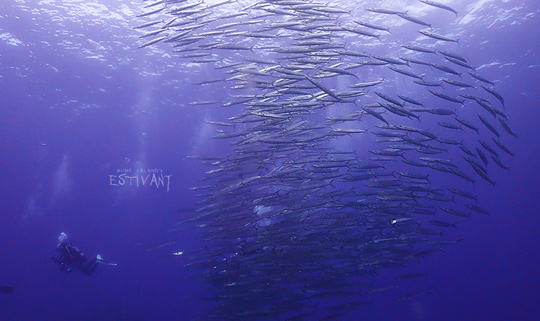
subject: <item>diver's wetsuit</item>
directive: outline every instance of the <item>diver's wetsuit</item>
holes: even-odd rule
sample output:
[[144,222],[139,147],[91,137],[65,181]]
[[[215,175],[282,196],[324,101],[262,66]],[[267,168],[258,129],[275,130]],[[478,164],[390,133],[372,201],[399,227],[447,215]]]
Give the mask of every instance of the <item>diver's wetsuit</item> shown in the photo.
[[62,271],[71,272],[73,266],[75,267],[85,274],[89,276],[93,273],[99,263],[97,258],[92,259],[88,264],[85,264],[87,257],[77,248],[65,242],[61,242],[57,247],[57,249],[60,253],[60,257],[50,257],[54,262],[60,265],[60,270]]

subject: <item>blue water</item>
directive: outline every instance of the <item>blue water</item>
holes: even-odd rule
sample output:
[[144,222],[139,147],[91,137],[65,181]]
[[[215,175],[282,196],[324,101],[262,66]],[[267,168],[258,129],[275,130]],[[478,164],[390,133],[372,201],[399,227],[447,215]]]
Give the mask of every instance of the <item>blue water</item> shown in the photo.
[[[188,105],[192,101],[212,100],[227,101],[229,93],[223,85],[192,86],[213,72],[212,67],[183,66],[167,44],[136,50],[142,44],[132,27],[142,22],[134,17],[143,10],[139,1],[75,1],[63,4],[44,1],[5,0],[0,5],[0,158],[2,168],[0,188],[0,285],[15,286],[12,295],[0,294],[0,320],[82,320],[190,320],[198,317],[204,319],[204,311],[211,303],[212,287],[199,275],[182,267],[189,262],[185,255],[173,256],[169,254],[204,245],[196,231],[189,229],[169,234],[177,222],[193,214],[179,209],[195,208],[199,192],[188,188],[199,185],[209,168],[187,157],[191,155],[223,155],[231,151],[227,144],[210,138],[215,132],[204,120],[222,120],[229,115],[221,107]],[[464,28],[466,35],[467,57],[477,65],[487,65],[481,74],[497,81],[497,90],[505,96],[507,116],[519,137],[509,144],[516,156],[505,161],[512,171],[493,171],[494,187],[479,181],[474,190],[492,215],[474,215],[468,220],[461,220],[455,235],[462,245],[444,247],[444,251],[420,260],[409,267],[429,271],[428,277],[402,282],[398,291],[387,291],[376,296],[372,304],[353,310],[344,320],[540,320],[540,188],[540,125],[539,93],[540,75],[540,5],[534,1],[482,1],[476,2],[475,20]],[[119,267],[99,266],[92,278],[75,271],[69,274],[61,273],[52,261],[58,236],[63,230],[71,241],[90,257],[100,254]],[[109,175],[118,175],[124,170],[154,170],[170,177],[170,186],[112,186]],[[435,292],[416,300],[394,301],[396,297],[416,290],[430,288]],[[446,1],[462,14],[475,7],[466,1]],[[380,271],[376,282],[393,282],[393,272]]]

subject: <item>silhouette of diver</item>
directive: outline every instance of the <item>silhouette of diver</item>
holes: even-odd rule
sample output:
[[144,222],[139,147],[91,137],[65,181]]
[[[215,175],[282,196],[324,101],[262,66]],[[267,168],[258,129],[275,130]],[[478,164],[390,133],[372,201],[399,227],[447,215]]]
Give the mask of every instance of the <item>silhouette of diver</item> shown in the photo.
[[95,270],[98,264],[105,264],[115,266],[117,264],[105,262],[102,257],[98,254],[95,258],[91,260],[87,263],[87,258],[82,251],[81,251],[76,247],[66,242],[67,236],[63,231],[58,238],[59,242],[60,242],[57,246],[56,250],[60,252],[59,257],[51,257],[51,261],[52,260],[60,266],[60,271],[71,272],[74,267],[78,269],[83,273],[89,276],[91,276]]

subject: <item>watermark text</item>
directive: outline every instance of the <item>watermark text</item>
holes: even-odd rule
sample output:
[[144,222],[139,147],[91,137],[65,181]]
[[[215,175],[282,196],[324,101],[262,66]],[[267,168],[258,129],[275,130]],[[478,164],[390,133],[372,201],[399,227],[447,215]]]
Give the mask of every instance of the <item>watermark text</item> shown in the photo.
[[165,175],[161,169],[132,169],[129,168],[125,169],[117,169],[116,174],[112,175],[108,175],[109,177],[109,185],[114,186],[123,186],[125,185],[138,187],[142,187],[146,186],[158,188],[165,188],[167,192],[170,190],[170,184],[172,175]]

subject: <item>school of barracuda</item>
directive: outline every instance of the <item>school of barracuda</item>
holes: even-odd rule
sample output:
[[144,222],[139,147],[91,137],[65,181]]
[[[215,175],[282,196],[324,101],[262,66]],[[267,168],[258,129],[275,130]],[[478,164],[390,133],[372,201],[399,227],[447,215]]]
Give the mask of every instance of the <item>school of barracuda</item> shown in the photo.
[[[418,17],[395,8],[351,8],[344,2],[329,3],[316,1],[280,0],[206,2],[187,0],[159,0],[154,2],[144,1],[140,24],[134,28],[142,31],[140,49],[160,42],[170,44],[178,57],[189,63],[215,67],[211,77],[195,85],[200,86],[226,85],[230,95],[221,101],[194,101],[190,105],[213,105],[236,112],[231,118],[208,121],[216,130],[215,138],[230,143],[231,153],[225,156],[199,155],[193,157],[211,166],[201,186],[193,187],[202,193],[195,214],[180,223],[199,228],[206,246],[186,255],[191,261],[185,266],[200,272],[213,287],[214,308],[204,319],[229,320],[312,320],[315,312],[323,320],[341,320],[352,310],[372,302],[372,294],[394,287],[374,285],[373,276],[381,269],[402,267],[460,241],[444,235],[467,217],[489,213],[478,202],[475,188],[496,183],[491,172],[510,169],[505,165],[513,154],[508,145],[515,135],[505,114],[505,103],[494,82],[481,76],[460,53],[459,35],[453,34],[427,16]],[[455,10],[439,2],[419,0],[419,5],[428,7],[439,15],[459,16]],[[419,28],[411,40],[398,37],[392,25]],[[398,301],[416,298],[429,293],[429,289],[396,297]],[[426,276],[425,271],[410,271],[396,279],[412,279]],[[338,298],[345,303],[334,305],[324,303],[327,298]]]

